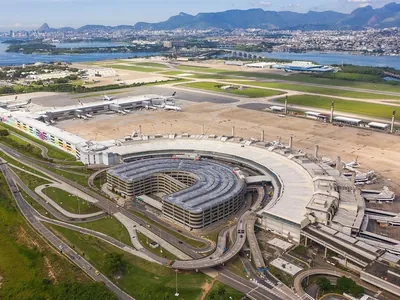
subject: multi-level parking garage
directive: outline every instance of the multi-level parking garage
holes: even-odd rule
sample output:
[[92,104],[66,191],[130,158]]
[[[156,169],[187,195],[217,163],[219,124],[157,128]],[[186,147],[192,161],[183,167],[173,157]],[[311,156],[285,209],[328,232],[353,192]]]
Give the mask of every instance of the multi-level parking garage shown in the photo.
[[[239,172],[235,172],[231,167],[209,160],[199,160],[168,158],[163,157],[143,159],[117,166],[108,171],[107,176],[108,189],[130,199],[139,198],[151,205],[162,210],[164,216],[190,228],[200,229],[219,221],[235,213],[242,206],[246,187],[244,179]],[[152,197],[144,197],[149,194]]]

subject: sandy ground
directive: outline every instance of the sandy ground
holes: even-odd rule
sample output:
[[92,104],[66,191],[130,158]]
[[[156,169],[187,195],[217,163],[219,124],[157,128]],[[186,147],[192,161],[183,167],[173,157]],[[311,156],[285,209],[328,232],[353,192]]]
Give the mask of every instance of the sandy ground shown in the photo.
[[[85,86],[90,87],[100,86],[114,84],[118,84],[121,82],[125,82],[126,84],[130,84],[142,82],[146,82],[164,81],[168,79],[168,77],[155,73],[140,72],[128,70],[118,69],[114,68],[115,76],[110,75],[105,77],[91,77],[85,81],[89,82],[91,83],[85,83]],[[111,65],[115,64],[129,66],[133,64],[122,63],[115,61],[106,61],[98,64],[90,65],[86,65],[81,63],[73,64],[73,67],[84,69],[95,69],[99,70],[104,69],[109,69],[107,65]],[[160,71],[164,71],[161,68]],[[94,80],[97,82],[92,82]]]
[[136,111],[124,116],[120,116],[115,114],[99,115],[89,121],[77,120],[70,120],[63,122],[57,126],[86,138],[96,140],[105,140],[123,138],[141,125],[143,134],[168,133],[167,132],[200,134],[202,125],[204,125],[206,134],[230,135],[232,126],[235,126],[236,136],[259,138],[261,130],[265,130],[265,138],[269,141],[278,140],[280,136],[283,141],[288,141],[291,135],[294,139],[293,145],[297,149],[301,149],[313,155],[316,143],[320,146],[320,156],[327,156],[335,159],[339,154],[343,161],[353,161],[357,156],[363,170],[372,170],[377,171],[382,184],[386,184],[400,192],[400,187],[397,183],[400,179],[400,137],[377,132],[372,132],[356,128],[340,127],[305,119],[290,117],[283,118],[271,113],[238,108],[228,105],[208,103],[192,103],[188,102],[183,106],[185,110],[181,112],[163,111]]

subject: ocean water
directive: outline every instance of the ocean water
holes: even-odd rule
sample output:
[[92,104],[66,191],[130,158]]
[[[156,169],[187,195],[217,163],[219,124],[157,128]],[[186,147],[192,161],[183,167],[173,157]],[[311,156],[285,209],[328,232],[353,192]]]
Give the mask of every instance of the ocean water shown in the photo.
[[[373,56],[355,55],[343,53],[334,53],[314,52],[300,53],[280,52],[264,53],[258,53],[266,57],[280,59],[312,61],[321,64],[329,65],[334,64],[351,64],[363,66],[390,67],[400,70],[400,57],[386,56]],[[79,54],[57,55],[32,54],[12,53],[4,52],[9,45],[0,43],[0,65],[19,65],[40,62],[60,61],[69,62],[75,62],[96,61],[126,58],[134,56],[143,57],[157,55],[160,53],[148,52],[124,53],[101,53]],[[57,43],[55,47],[64,48],[89,47],[108,47],[126,45],[126,43],[100,42],[79,42],[77,43]]]
[[[8,44],[0,43],[0,66],[30,64],[30,63],[58,61],[67,62],[77,62],[96,61],[116,59],[126,58],[135,56],[142,57],[157,55],[160,53],[152,52],[112,53],[100,53],[78,54],[57,55],[37,54],[8,53],[4,51],[8,48]],[[125,44],[102,42],[95,42],[91,43],[72,43],[54,44],[58,47],[63,48],[90,47],[120,46]]]
[[362,66],[387,67],[391,67],[400,70],[400,57],[390,56],[371,56],[341,53],[310,52],[304,53],[278,52],[267,52],[259,54],[266,56],[264,57],[279,59],[297,60],[312,61],[317,63],[326,65],[339,64],[350,64]]

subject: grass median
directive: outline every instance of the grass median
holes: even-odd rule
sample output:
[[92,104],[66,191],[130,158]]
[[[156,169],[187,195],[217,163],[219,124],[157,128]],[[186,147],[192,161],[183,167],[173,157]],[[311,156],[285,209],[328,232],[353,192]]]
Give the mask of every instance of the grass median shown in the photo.
[[162,71],[162,70],[154,68],[148,67],[144,67],[132,65],[125,65],[113,64],[106,67],[111,67],[111,68],[124,70],[140,72],[146,72],[150,73],[155,72]]
[[3,123],[1,123],[0,127],[3,127],[8,130],[12,131],[26,138],[31,141],[47,148],[48,152],[48,156],[51,158],[59,160],[63,160],[68,164],[73,164],[82,165],[82,163],[81,162],[77,162],[76,159],[73,155],[63,151],[57,148],[56,147],[44,142],[39,139],[35,138],[31,135],[15,128],[7,124]]
[[[300,95],[296,96],[289,97],[288,105],[295,105],[329,110],[331,107],[331,102],[334,101],[335,103],[335,111],[349,113],[366,116],[379,118],[386,119],[390,119],[392,115],[392,111],[400,108],[399,106],[392,106],[388,105],[364,102],[359,101],[343,100],[327,97],[311,95]],[[285,99],[281,98],[275,101],[279,103],[284,103]],[[397,116],[396,120],[400,120],[400,116]]]
[[46,184],[48,184],[51,182],[46,180],[30,174],[20,170],[13,168],[14,173],[18,176],[21,180],[29,189],[33,190],[38,186]]
[[[78,253],[84,253],[84,257],[97,268],[100,272],[105,273],[106,269],[104,265],[105,257],[108,253],[116,253],[123,254],[122,263],[123,261],[123,273],[116,277],[110,277],[119,287],[137,299],[173,299],[175,292],[175,274],[174,270],[149,262],[120,250],[107,243],[96,238],[78,233],[68,229],[52,225],[48,225],[56,234],[64,239],[68,244],[73,245]],[[202,273],[188,272],[178,272],[178,283],[180,296],[186,300],[196,300],[200,299],[202,292],[202,287],[208,277]]]
[[160,244],[157,248],[152,248],[150,245],[152,241],[150,238],[148,238],[142,233],[138,231],[137,232],[137,236],[140,243],[144,248],[158,256],[163,257],[167,259],[172,260],[176,259],[176,256],[164,249],[163,248],[161,253],[161,248]]
[[296,91],[301,92],[333,96],[349,98],[368,99],[400,99],[400,96],[394,96],[379,94],[360,92],[354,91],[350,91],[338,89],[303,85],[290,84],[274,82],[268,82],[246,81],[239,81],[235,80],[230,82],[237,84],[250,85],[248,86],[271,88]]
[[246,88],[241,89],[238,85],[231,88],[223,89],[221,88],[225,85],[212,82],[194,82],[192,83],[188,83],[180,85],[180,86],[184,87],[200,89],[210,91],[230,94],[234,94],[240,96],[244,96],[248,97],[253,98],[267,97],[281,95],[285,93],[282,92],[271,90],[255,88]]
[[152,62],[136,62],[135,65],[142,66],[157,68],[161,68],[163,69],[168,67],[164,64]]
[[75,225],[103,233],[127,245],[132,246],[131,240],[129,234],[127,230],[123,224],[113,217],[108,216],[101,219],[89,222],[82,223],[78,223]]
[[42,190],[42,192],[54,201],[64,209],[70,213],[81,214],[88,214],[95,213],[101,211],[100,209],[93,204],[79,197],[69,193],[61,189],[53,187],[49,187]]
[[172,235],[181,240],[187,244],[192,246],[196,248],[201,248],[207,245],[203,242],[196,240],[190,238],[172,229],[166,227],[155,221],[154,221],[143,214],[134,210],[130,210],[130,212],[144,220],[149,224],[152,225],[156,226],[167,232]]

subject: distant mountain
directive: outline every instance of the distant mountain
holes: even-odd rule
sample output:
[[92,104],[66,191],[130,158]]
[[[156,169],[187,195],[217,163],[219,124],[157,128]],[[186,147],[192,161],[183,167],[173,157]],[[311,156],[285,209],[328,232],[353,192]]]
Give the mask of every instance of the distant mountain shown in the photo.
[[319,30],[329,29],[352,28],[356,29],[364,27],[400,27],[400,4],[390,3],[381,8],[374,9],[370,6],[354,10],[351,14],[345,14],[332,11],[300,13],[285,11],[278,12],[272,11],[265,11],[261,9],[239,10],[229,10],[224,12],[210,13],[200,13],[195,16],[183,13],[172,17],[166,21],[157,23],[148,23],[140,22],[135,25],[135,29],[161,30],[159,29],[169,30],[181,28],[188,29],[198,29],[217,28],[224,29],[247,28],[284,29]]
[[375,27],[400,27],[400,4],[390,3],[381,8],[374,9],[369,5],[365,7],[356,9],[346,18],[339,23],[345,25],[352,27],[352,26]]
[[51,29],[47,23],[45,23],[37,30],[41,32],[46,32],[51,30]]
[[[340,29],[358,29],[368,27],[380,28],[389,27],[400,27],[400,4],[392,3],[388,4],[381,8],[374,8],[370,6],[359,8],[348,14],[331,11],[318,12],[314,11],[310,11],[306,13],[299,13],[287,11],[265,11],[261,9],[237,10],[230,10],[222,12],[210,13],[200,13],[195,16],[181,12],[165,21],[156,23],[138,22],[134,26],[130,25],[109,26],[99,25],[86,25],[75,30],[78,31],[90,31],[99,30],[106,31],[130,29],[143,30],[163,30],[186,29],[209,29],[213,28],[220,29],[258,28],[269,29],[315,30]],[[38,31],[49,31],[53,30],[45,22]],[[63,28],[64,31],[69,30],[74,30],[71,28]]]

